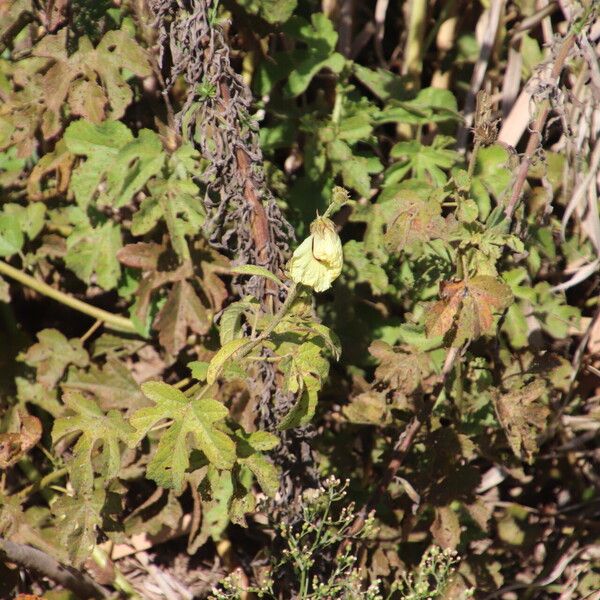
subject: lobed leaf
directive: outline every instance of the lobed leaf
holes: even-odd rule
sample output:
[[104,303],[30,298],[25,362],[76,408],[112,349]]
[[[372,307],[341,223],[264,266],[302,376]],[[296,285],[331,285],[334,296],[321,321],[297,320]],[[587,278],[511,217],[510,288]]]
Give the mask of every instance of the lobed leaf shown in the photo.
[[140,409],[133,414],[129,421],[136,431],[130,438],[130,443],[134,445],[149,432],[152,427],[166,419],[172,421],[165,432],[161,434],[157,449],[148,466],[148,476],[162,486],[179,490],[183,489],[184,475],[189,465],[189,452],[194,448],[203,452],[209,462],[219,469],[231,469],[235,461],[235,444],[227,434],[217,429],[216,423],[223,420],[228,414],[227,408],[215,400],[209,399],[190,400],[179,389],[162,382],[149,382],[142,385],[142,389],[147,398],[154,402],[154,406]]

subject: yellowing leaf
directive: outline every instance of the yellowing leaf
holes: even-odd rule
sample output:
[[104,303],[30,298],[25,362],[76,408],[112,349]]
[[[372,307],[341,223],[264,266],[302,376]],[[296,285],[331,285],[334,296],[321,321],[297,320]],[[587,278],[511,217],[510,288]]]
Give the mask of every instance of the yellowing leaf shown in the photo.
[[247,345],[250,342],[245,338],[241,338],[237,339],[233,339],[222,347],[212,358],[207,371],[207,382],[210,386],[216,381],[226,361],[233,357],[242,347]]
[[159,338],[162,345],[174,356],[186,345],[188,329],[202,335],[207,333],[212,323],[212,315],[203,304],[191,285],[185,281],[180,281],[175,283],[169,294],[166,302],[157,316],[154,326],[159,332]]
[[503,282],[492,276],[486,275],[479,275],[467,280],[448,282],[443,282],[440,287],[440,296],[443,298],[428,309],[425,323],[427,332],[430,337],[445,335],[453,331],[453,345],[457,346],[462,345],[465,341],[474,339],[484,334],[489,334],[493,332],[493,311],[507,308],[512,301],[513,297],[509,287]]
[[499,420],[505,430],[511,448],[517,457],[524,458],[531,463],[538,448],[537,440],[539,435],[545,427],[551,409],[540,400],[546,389],[544,380],[537,380],[520,389],[496,397],[496,410]]
[[97,489],[90,493],[73,496],[64,495],[57,499],[52,506],[52,511],[57,518],[59,526],[58,530],[62,547],[68,550],[69,557],[76,567],[80,566],[91,554],[96,544],[96,531],[100,526],[102,522],[101,512],[104,505],[106,494],[104,489]]
[[385,395],[376,391],[372,390],[360,394],[352,399],[349,405],[343,407],[343,413],[350,423],[382,426],[389,425],[391,421],[391,417],[389,409],[387,405]]
[[425,198],[415,191],[407,189],[401,189],[388,202],[394,206],[394,211],[387,223],[385,237],[385,245],[391,251],[398,252],[418,242],[426,242],[432,239],[443,237],[449,226],[445,219],[441,215],[441,206],[440,201],[433,197]]
[[[112,410],[105,414],[94,401],[76,392],[66,392],[63,396],[63,400],[69,411],[68,415],[55,420],[52,432],[52,438],[54,443],[68,434],[77,434],[78,438],[72,450],[72,457],[67,463],[72,484],[79,493],[88,493],[93,489],[94,472],[99,472],[107,480],[115,478],[119,472],[121,460],[120,442],[128,442],[132,433],[130,426],[124,421],[120,412]],[[101,447],[99,462],[97,468],[95,451]]]
[[116,287],[121,273],[120,265],[116,257],[117,253],[122,245],[121,230],[115,223],[108,221],[93,227],[86,215],[81,212],[82,218],[77,217],[77,223],[72,233],[67,239],[67,252],[65,256],[66,266],[71,270],[84,282],[90,283],[94,275],[98,285],[107,291]]
[[393,348],[382,341],[374,341],[369,348],[369,352],[380,362],[375,374],[377,380],[387,383],[390,388],[409,394],[413,393],[422,386],[422,380],[432,372],[432,364],[427,354],[414,351],[409,347],[400,346]]

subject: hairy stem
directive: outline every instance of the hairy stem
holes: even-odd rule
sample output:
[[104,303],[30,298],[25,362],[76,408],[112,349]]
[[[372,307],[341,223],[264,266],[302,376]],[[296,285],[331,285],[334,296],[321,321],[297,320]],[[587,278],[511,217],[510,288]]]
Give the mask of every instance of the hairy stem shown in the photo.
[[471,178],[473,175],[476,163],[477,156],[481,145],[481,142],[477,139],[475,143],[470,158],[468,168],[468,176]]
[[137,332],[132,322],[127,318],[117,315],[96,307],[74,298],[52,287],[47,284],[32,277],[0,260],[0,273],[9,277],[47,297],[54,299],[62,304],[96,319],[103,322],[105,326],[111,329],[124,332],[133,333]]
[[[296,298],[297,294],[297,284],[293,282],[288,291],[287,297],[284,302],[280,307],[278,311],[272,318],[268,326],[255,338],[250,340],[248,344],[242,347],[231,357],[236,360],[240,360],[245,357],[261,343],[269,337],[285,316]],[[201,398],[210,387],[209,383],[205,385],[198,390],[198,383],[185,392],[187,396],[193,396],[195,400]]]

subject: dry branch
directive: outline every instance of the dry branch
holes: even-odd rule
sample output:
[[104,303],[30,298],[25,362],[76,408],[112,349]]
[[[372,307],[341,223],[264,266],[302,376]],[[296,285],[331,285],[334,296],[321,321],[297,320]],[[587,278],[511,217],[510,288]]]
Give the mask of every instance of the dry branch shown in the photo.
[[93,581],[89,576],[72,568],[63,566],[54,558],[42,551],[30,546],[0,538],[0,554],[6,561],[15,563],[24,568],[35,572],[54,581],[73,592],[82,599],[92,598],[97,599],[109,598],[109,594],[107,590]]
[[[520,164],[512,194],[506,208],[505,213],[508,219],[512,219],[514,212],[519,201],[524,184],[526,180],[530,165],[539,145],[542,131],[546,121],[550,108],[550,104],[547,99],[541,106],[537,117],[533,125],[525,152]],[[562,72],[565,62],[575,41],[575,34],[571,33],[565,38],[560,47],[555,60],[550,76],[550,81],[555,82]]]

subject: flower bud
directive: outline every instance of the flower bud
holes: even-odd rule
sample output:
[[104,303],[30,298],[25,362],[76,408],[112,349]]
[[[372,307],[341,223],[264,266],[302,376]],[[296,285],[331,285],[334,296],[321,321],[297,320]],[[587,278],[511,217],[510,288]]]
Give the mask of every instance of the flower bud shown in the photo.
[[318,217],[310,226],[311,235],[303,241],[295,251],[289,264],[290,275],[293,282],[312,287],[317,293],[328,289],[341,272],[343,263],[343,254],[341,241],[335,229],[334,223],[326,217]]

